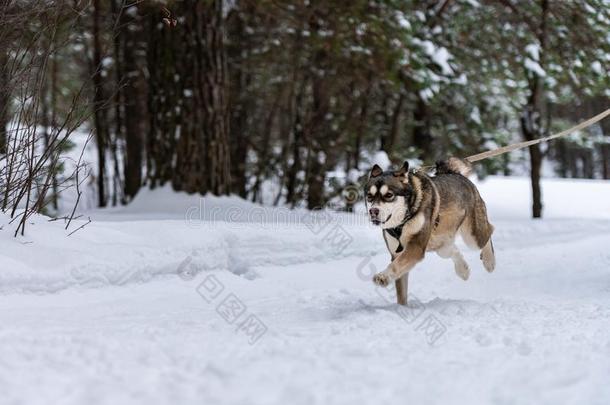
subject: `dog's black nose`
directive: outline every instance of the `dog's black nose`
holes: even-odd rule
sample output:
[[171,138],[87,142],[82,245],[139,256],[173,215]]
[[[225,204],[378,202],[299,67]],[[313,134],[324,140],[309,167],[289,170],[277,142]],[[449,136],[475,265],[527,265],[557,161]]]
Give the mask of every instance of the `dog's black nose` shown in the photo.
[[379,209],[377,208],[372,208],[368,210],[371,217],[377,217],[379,214]]

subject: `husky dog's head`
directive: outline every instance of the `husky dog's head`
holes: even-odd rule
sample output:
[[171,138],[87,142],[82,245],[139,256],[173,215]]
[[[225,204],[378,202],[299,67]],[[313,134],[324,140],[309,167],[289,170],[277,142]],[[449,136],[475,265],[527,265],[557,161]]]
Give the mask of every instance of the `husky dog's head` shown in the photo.
[[401,224],[404,220],[408,212],[408,206],[410,193],[412,192],[409,186],[408,173],[409,164],[405,161],[402,167],[398,170],[383,171],[378,165],[374,165],[370,172],[368,181],[365,187],[365,195],[370,219],[372,223],[385,229],[395,227]]

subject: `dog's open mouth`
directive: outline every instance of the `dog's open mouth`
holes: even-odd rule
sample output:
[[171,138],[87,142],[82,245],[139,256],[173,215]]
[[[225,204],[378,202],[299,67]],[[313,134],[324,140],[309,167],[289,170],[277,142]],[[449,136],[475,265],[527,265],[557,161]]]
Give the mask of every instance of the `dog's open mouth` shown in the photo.
[[383,222],[378,219],[371,219],[372,224],[376,226],[384,224],[388,222],[392,216],[392,214],[391,214],[386,218],[385,222],[384,220]]

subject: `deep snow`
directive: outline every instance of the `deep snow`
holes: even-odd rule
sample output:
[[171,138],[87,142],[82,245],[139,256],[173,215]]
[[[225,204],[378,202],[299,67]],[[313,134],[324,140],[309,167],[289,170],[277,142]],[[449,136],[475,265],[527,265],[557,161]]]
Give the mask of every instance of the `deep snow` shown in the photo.
[[3,404],[371,404],[387,403],[608,404],[610,396],[610,182],[554,180],[544,181],[545,220],[529,220],[529,187],[526,179],[493,177],[478,183],[496,229],[494,237],[498,264],[495,273],[486,274],[475,251],[465,253],[473,273],[466,283],[454,274],[451,262],[429,254],[410,276],[411,308],[396,307],[391,294],[372,285],[369,274],[383,269],[389,260],[379,230],[368,225],[363,215],[322,213],[312,217],[308,212],[263,208],[232,198],[204,198],[175,194],[167,190],[145,191],[127,208],[87,212],[94,222],[69,237],[60,223],[37,217],[24,238],[13,239],[6,217],[0,217],[0,338],[0,390]]

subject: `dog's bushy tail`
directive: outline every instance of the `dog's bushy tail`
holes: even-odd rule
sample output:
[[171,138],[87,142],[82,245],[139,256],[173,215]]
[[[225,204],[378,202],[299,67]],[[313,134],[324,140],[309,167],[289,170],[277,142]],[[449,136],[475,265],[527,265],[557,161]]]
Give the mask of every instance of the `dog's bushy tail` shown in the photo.
[[451,174],[449,173],[458,174],[467,177],[472,173],[472,167],[471,163],[465,160],[459,158],[451,157],[445,160],[439,161],[436,164],[436,174]]

